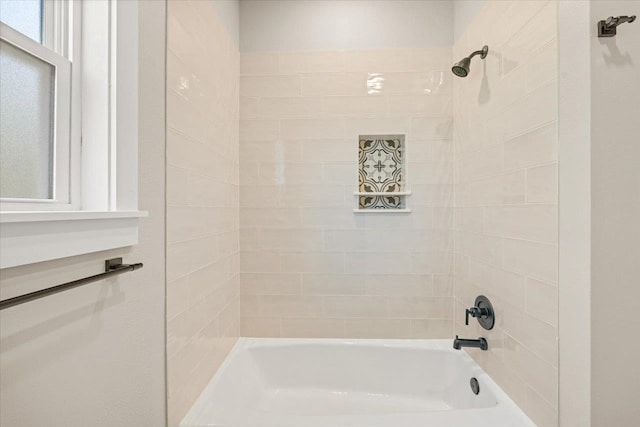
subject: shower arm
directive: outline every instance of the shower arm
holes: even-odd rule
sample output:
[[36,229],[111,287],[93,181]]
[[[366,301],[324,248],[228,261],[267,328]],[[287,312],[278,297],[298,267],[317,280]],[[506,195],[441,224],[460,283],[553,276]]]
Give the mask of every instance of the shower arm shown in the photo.
[[471,59],[476,56],[479,55],[481,55],[481,57],[484,57],[486,54],[484,50],[478,50],[474,52],[469,56],[469,59]]
[[486,57],[488,53],[488,46],[485,45],[481,50],[474,51],[468,58],[471,59],[475,56],[480,55],[480,56],[482,59],[486,58]]

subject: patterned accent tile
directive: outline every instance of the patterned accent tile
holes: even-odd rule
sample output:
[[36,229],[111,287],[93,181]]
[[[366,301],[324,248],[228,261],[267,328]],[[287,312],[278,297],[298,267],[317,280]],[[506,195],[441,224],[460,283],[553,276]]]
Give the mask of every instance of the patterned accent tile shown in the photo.
[[360,135],[359,140],[359,192],[379,192],[390,193],[389,196],[369,195],[359,197],[359,209],[402,209],[405,205],[404,196],[395,196],[391,194],[403,191],[404,181],[405,135]]

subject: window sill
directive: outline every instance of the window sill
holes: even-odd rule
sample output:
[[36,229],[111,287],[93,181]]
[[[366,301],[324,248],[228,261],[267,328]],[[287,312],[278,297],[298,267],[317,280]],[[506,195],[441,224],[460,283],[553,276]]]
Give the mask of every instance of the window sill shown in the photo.
[[133,211],[63,211],[59,212],[0,212],[0,269],[18,266],[134,245],[138,243],[138,224],[139,218],[148,216],[147,212]]
[[11,212],[4,212],[0,213],[0,223],[34,222],[55,221],[90,220],[124,218],[134,218],[147,217],[148,213],[144,211],[45,211],[13,211]]

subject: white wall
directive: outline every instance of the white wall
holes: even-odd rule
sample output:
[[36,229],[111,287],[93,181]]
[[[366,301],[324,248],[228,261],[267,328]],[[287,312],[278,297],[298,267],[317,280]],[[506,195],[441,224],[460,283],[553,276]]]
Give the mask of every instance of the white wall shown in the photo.
[[570,1],[561,0],[559,4],[558,64],[559,80],[558,130],[559,186],[559,290],[559,419],[561,427],[588,427],[590,422],[590,383],[591,336],[589,332],[591,287],[591,182],[590,159],[591,77],[590,44],[591,24],[588,0]]
[[285,51],[310,50],[355,49],[412,48],[452,46],[452,13],[453,9],[451,1],[416,1],[394,0],[365,1],[351,0],[309,0],[305,1],[269,0],[242,0],[240,4],[240,48],[241,52]]
[[0,424],[4,426],[43,426],[54,427],[83,426],[104,427],[121,426],[165,426],[164,321],[165,310],[164,237],[164,108],[165,2],[144,2],[140,3],[139,121],[139,207],[150,212],[149,218],[141,220],[140,243],[135,247],[2,270],[0,274],[0,291],[3,299],[37,288],[42,288],[102,272],[105,259],[120,256],[127,262],[144,262],[144,269],[4,310],[0,314]]
[[215,8],[218,18],[227,30],[237,49],[239,45],[240,39],[240,0],[212,0]]
[[591,112],[592,244],[591,330],[592,346],[592,426],[597,427],[608,425],[624,426],[637,424],[640,414],[637,386],[640,382],[640,367],[638,363],[640,341],[636,339],[640,328],[640,317],[637,309],[640,293],[640,120],[640,26],[638,22],[618,26],[618,36],[611,38],[596,38],[596,22],[612,15],[640,15],[640,2],[620,1],[592,1],[591,6]]

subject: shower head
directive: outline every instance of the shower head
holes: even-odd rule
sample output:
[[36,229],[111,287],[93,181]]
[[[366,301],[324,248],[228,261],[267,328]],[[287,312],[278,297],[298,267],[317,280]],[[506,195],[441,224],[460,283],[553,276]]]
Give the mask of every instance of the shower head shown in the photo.
[[452,71],[456,76],[461,77],[465,77],[469,74],[470,68],[471,59],[476,55],[480,55],[482,59],[486,58],[488,51],[488,46],[485,45],[482,49],[474,52],[472,54],[458,62],[452,67]]
[[457,63],[452,67],[452,71],[456,76],[461,77],[465,77],[468,75],[470,68],[470,64],[471,60],[470,57],[466,57]]

